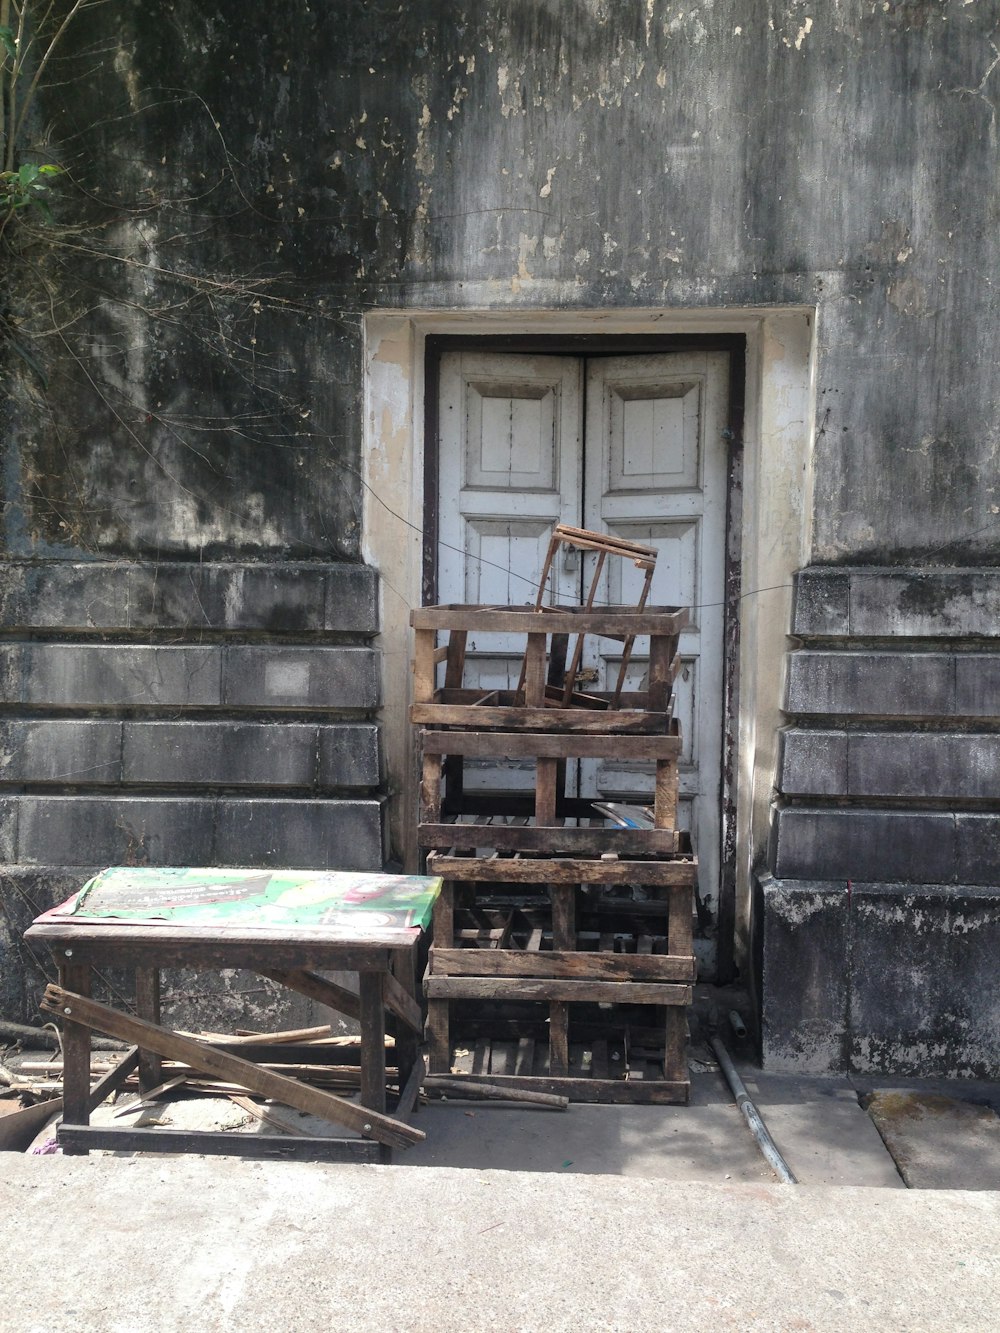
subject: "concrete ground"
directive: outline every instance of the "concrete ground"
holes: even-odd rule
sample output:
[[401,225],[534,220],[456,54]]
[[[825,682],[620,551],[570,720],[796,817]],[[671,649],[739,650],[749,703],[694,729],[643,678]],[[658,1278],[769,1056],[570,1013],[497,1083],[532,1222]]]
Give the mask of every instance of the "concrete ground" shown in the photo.
[[418,1333],[614,1330],[630,1333],[684,1333],[688,1330],[977,1330],[996,1328],[1000,1283],[1000,1212],[991,1193],[650,1180],[597,1174],[246,1162],[231,1158],[37,1158],[9,1155],[0,1178],[0,1249],[6,1281],[0,1306],[0,1329],[14,1333],[170,1333],[177,1331],[372,1330]]
[[[388,1167],[256,1162],[224,1157],[46,1156],[0,1155],[0,1254],[6,1279],[0,1302],[0,1333],[148,1333],[298,1330],[514,1331],[832,1330],[859,1323],[873,1330],[980,1330],[1000,1327],[1000,1155],[989,1086],[861,1090],[844,1080],[779,1077],[743,1065],[743,1077],[800,1186],[776,1185],[719,1073],[704,1061],[693,1071],[690,1107],[572,1105],[566,1112],[457,1101],[431,1103],[417,1117],[428,1138]],[[239,1124],[231,1104],[189,1100],[163,1106],[165,1120]],[[870,1100],[903,1167],[896,1163],[865,1105]]]

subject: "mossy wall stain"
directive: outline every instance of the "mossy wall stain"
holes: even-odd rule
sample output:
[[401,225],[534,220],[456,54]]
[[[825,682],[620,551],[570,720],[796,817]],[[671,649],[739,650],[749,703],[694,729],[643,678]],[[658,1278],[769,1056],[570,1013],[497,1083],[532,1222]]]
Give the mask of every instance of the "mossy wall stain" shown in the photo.
[[59,222],[80,208],[95,242],[58,250],[38,261],[67,323],[64,337],[34,338],[49,371],[48,408],[38,412],[23,364],[8,365],[15,401],[8,443],[30,483],[9,499],[3,539],[12,553],[236,555],[359,558],[362,316],[371,307],[535,309],[612,307],[727,308],[789,304],[818,306],[817,390],[824,421],[816,441],[814,557],[822,562],[991,562],[1000,552],[994,511],[1000,377],[986,331],[998,324],[997,47],[990,5],[720,0],[699,3],[542,0],[291,3],[281,7],[123,1],[95,9],[72,40],[62,78],[45,95],[38,118],[85,195],[66,189]]

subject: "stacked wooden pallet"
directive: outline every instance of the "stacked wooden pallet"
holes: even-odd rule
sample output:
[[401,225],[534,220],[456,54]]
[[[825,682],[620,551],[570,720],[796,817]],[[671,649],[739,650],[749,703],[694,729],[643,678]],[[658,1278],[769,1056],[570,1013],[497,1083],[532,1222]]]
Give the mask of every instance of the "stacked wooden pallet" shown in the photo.
[[[427,976],[430,1085],[460,1068],[463,1078],[568,1095],[573,1100],[687,1101],[686,1018],[695,972],[692,942],[692,905],[698,865],[685,835],[676,830],[680,733],[672,714],[672,687],[685,612],[663,607],[559,608],[443,606],[414,611],[416,681],[412,720],[419,725],[423,758],[419,843],[428,855],[428,873],[444,877]],[[655,791],[648,819],[638,810],[630,828],[608,820],[593,800],[567,794],[564,771],[573,760],[610,759],[655,765]],[[649,665],[643,689],[626,693],[621,675],[615,691],[583,693],[564,670],[571,638],[574,678],[583,634],[615,639],[631,647],[639,636],[649,636]],[[521,634],[526,647],[519,689],[486,693],[467,688],[463,678],[468,638],[481,634]],[[467,791],[464,780],[465,761],[510,758],[533,770],[533,789],[499,792]],[[456,1061],[455,1040],[478,1050],[471,1069]]]

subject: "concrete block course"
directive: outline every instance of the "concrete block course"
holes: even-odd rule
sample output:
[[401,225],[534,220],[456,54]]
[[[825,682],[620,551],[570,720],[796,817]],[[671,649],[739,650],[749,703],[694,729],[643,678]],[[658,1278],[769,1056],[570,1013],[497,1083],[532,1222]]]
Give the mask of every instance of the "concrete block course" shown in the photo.
[[872,717],[913,717],[934,718],[951,715],[955,710],[955,663],[953,654],[876,651],[833,652],[802,650],[789,654],[785,712],[798,716],[821,715]]
[[846,793],[855,796],[907,796],[947,799],[993,799],[1000,790],[1000,735],[927,732],[909,734],[879,732],[875,733],[852,733],[848,739],[848,780]]
[[121,796],[50,796],[22,795],[0,804],[0,838],[10,817],[5,808],[12,803],[16,807],[15,846],[2,856],[5,861],[24,864],[88,865],[141,864],[213,864],[213,803],[198,798]]
[[777,812],[773,836],[775,876],[780,879],[805,880],[890,880],[920,883],[947,883],[956,880],[956,817],[947,811],[905,812],[851,808],[819,809],[787,807]]
[[264,564],[260,563],[119,560],[115,561],[7,563],[0,589],[0,624],[7,628],[122,631],[165,627],[224,630],[258,630],[276,633],[342,632],[370,636],[378,632],[377,573],[364,565],[331,563]]
[[382,803],[379,799],[359,800],[277,800],[233,798],[216,802],[216,827],[213,862],[219,864],[353,870],[380,870],[383,863],[382,826]]
[[1000,571],[994,568],[896,568],[864,566],[810,567],[797,572],[793,633],[805,637],[987,638],[1000,638]]
[[795,593],[792,632],[798,636],[845,637],[850,633],[850,570],[812,567],[798,571],[795,577]]
[[976,718],[1000,718],[1000,656],[962,653],[956,656],[955,671],[955,714]]
[[764,1069],[815,1074],[843,1071],[847,1057],[848,999],[849,974],[845,964],[847,954],[849,897],[846,882],[778,883],[769,876],[761,880],[758,910],[763,911],[761,1044]]
[[174,722],[125,722],[122,760],[124,782],[137,784],[293,786],[310,787],[315,783],[317,760],[317,728],[309,724],[182,721]]
[[379,659],[376,651],[365,647],[286,647],[255,645],[229,645],[224,651],[223,703],[231,707],[372,709],[379,703]]
[[761,940],[758,984],[762,984],[762,1058],[767,1071],[994,1079],[1000,1076],[1000,979],[995,962],[1000,953],[1000,891],[994,885],[869,882],[783,882],[764,875],[755,886],[756,932]]
[[995,963],[1000,953],[1000,895],[995,888],[897,885],[883,883],[852,885],[850,961],[851,982],[850,1067],[861,1074],[889,1071],[902,1075],[996,1078],[1000,1067],[1000,974]]
[[888,636],[921,638],[982,637],[995,639],[1000,637],[1000,570],[951,568],[895,570],[870,568],[852,570],[850,593],[850,633],[856,636]]
[[848,782],[848,737],[845,732],[813,731],[802,729],[786,729],[781,732],[777,783],[779,790],[788,795],[842,795],[846,793]]
[[308,799],[111,795],[49,796],[32,794],[0,798],[0,862],[28,865],[247,865],[376,870],[382,867],[382,803],[380,799]]
[[323,787],[376,788],[381,780],[380,747],[379,730],[375,724],[323,726],[318,727],[319,753],[318,782]]
[[1000,733],[878,731],[874,732],[789,729],[782,733],[778,787],[786,796],[915,797],[948,800],[993,799],[1000,790]]
[[53,719],[33,720],[18,719],[0,721],[0,783],[114,783],[122,781],[122,725],[119,721],[98,719]]
[[16,701],[31,705],[65,708],[159,706],[218,706],[221,701],[222,649],[217,646],[182,646],[107,644],[98,645],[41,643],[21,646],[22,674]]

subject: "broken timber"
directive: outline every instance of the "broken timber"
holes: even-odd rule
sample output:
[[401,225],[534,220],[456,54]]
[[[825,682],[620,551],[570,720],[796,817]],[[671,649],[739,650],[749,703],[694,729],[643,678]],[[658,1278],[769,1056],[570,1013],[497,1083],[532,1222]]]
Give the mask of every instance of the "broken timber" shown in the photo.
[[[426,1138],[424,1133],[401,1121],[316,1088],[302,1085],[293,1079],[265,1070],[246,1060],[149,1022],[129,1016],[61,987],[49,984],[41,1002],[41,1008],[49,1013],[70,1018],[72,1022],[135,1044],[164,1058],[182,1061],[201,1071],[241,1085],[249,1091],[345,1126],[388,1147],[407,1147]],[[93,1134],[81,1136],[77,1133],[75,1142],[97,1145]],[[113,1131],[120,1134],[135,1133],[139,1131]],[[64,1131],[81,1127],[64,1126]]]

